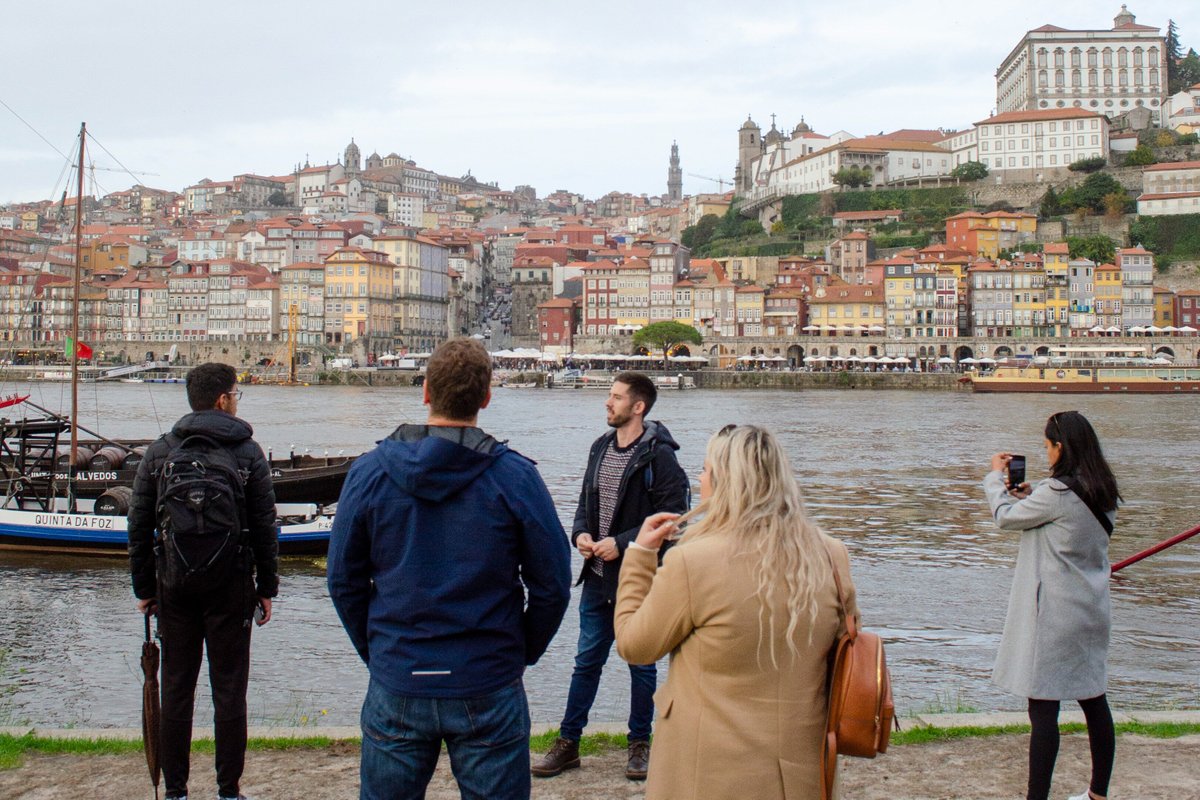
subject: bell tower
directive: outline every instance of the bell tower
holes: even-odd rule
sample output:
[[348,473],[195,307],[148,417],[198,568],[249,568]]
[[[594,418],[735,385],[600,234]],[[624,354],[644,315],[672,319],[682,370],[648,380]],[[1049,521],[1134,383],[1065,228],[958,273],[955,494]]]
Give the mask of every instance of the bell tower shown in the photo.
[[762,154],[763,148],[761,129],[748,114],[747,119],[739,129],[739,142],[736,189],[739,193],[747,191],[753,186],[753,171],[751,167],[752,161]]
[[668,188],[668,202],[673,203],[679,203],[682,199],[682,174],[677,143],[673,141],[669,164],[667,188]]
[[344,162],[345,172],[347,177],[359,177],[361,174],[361,156],[360,151],[352,138],[351,142],[346,148],[344,154]]

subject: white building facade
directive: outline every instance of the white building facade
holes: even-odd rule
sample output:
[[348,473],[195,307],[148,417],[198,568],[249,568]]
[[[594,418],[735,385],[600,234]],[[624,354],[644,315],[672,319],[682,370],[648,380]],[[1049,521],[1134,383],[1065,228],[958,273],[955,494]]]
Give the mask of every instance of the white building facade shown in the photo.
[[1006,112],[1074,108],[1086,109],[1112,117],[1138,107],[1149,108],[1154,123],[1159,123],[1167,83],[1165,41],[1159,28],[1137,24],[1134,15],[1123,5],[1111,30],[1069,30],[1053,25],[1046,25],[1028,32],[1004,60],[996,72],[997,110],[1001,115]]

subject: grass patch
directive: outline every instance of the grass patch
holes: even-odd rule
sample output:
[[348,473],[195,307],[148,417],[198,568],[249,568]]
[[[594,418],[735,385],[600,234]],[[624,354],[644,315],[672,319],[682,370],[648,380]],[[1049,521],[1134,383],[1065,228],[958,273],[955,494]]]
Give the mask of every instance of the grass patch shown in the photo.
[[[625,750],[628,746],[627,736],[622,734],[597,733],[582,736],[580,743],[580,756],[587,756],[615,750]],[[544,733],[533,735],[531,739],[530,750],[535,753],[543,753],[547,752],[560,735],[557,728]]]
[[[984,738],[994,736],[1028,734],[1031,726],[1025,724],[982,727],[972,726],[945,728],[926,726],[916,726],[892,732],[890,743],[900,746],[940,742],[971,738]],[[1200,723],[1144,723],[1129,722],[1115,724],[1116,735],[1131,734],[1164,739],[1178,738],[1183,736],[1200,734]],[[1086,725],[1079,723],[1065,723],[1058,726],[1062,734],[1086,733]]]
[[[64,739],[26,735],[0,734],[0,770],[8,770],[20,767],[26,754],[53,755],[125,755],[142,752],[141,739]],[[896,746],[918,745],[975,738],[1027,734],[1030,729],[1028,725],[989,726],[973,726],[946,728],[915,726],[892,732],[890,743]],[[1130,722],[1116,724],[1116,733],[1167,739],[1200,734],[1200,723],[1143,723]],[[336,746],[343,741],[324,736],[297,738],[251,738],[246,749],[253,751],[321,750]],[[585,735],[580,744],[581,755],[590,756],[627,748],[626,735],[601,733]],[[558,729],[531,736],[531,751],[538,754],[548,751],[558,737]],[[192,751],[197,754],[210,755],[214,753],[214,741],[210,738],[193,740]],[[1065,734],[1084,733],[1087,727],[1080,723],[1060,724],[1060,731]],[[358,739],[344,740],[348,744],[357,744]]]

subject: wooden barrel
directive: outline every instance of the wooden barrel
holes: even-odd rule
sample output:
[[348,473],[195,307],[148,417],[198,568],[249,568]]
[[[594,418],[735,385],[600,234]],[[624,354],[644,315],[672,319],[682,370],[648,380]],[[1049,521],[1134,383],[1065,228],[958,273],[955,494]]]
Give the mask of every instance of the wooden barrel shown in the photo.
[[[65,467],[69,466],[71,461],[70,456],[70,444],[66,445],[59,445],[56,450],[55,462],[57,466]],[[77,447],[77,456],[76,463],[80,466],[87,466],[94,453],[92,449],[81,445]]]
[[138,446],[125,455],[122,465],[123,469],[137,469],[144,458],[147,449],[146,446]]
[[126,456],[126,451],[122,448],[110,445],[99,448],[87,463],[92,470],[114,471],[120,468]]
[[99,496],[95,502],[94,513],[101,516],[125,516],[128,512],[133,489],[128,486],[116,486],[109,489]]

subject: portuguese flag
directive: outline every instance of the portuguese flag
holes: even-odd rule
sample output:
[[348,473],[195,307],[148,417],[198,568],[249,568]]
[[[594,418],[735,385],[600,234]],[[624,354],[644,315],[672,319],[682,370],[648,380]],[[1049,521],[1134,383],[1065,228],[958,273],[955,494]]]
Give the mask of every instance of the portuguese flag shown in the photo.
[[87,359],[93,357],[93,352],[92,348],[83,342],[76,343],[72,337],[67,337],[65,344],[64,353],[66,357],[71,358],[73,349],[75,357],[82,359]]

